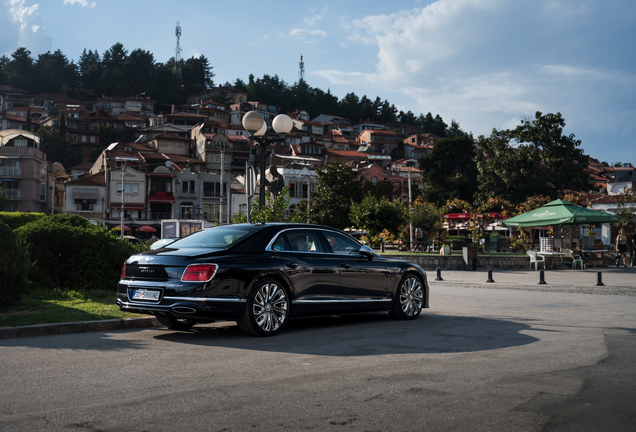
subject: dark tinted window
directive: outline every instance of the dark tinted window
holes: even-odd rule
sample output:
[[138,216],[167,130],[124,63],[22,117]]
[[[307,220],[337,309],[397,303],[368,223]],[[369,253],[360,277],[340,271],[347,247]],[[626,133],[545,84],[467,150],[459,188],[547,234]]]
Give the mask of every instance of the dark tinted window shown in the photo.
[[303,252],[325,252],[324,248],[317,233],[312,230],[289,230],[278,236],[272,245],[272,250]]
[[170,247],[181,248],[187,247],[200,248],[227,248],[249,235],[254,229],[248,225],[230,225],[228,226],[221,226],[207,229],[200,231],[182,239],[176,241],[170,245]]
[[322,231],[334,253],[348,253],[360,250],[360,245],[354,240],[346,236],[334,232],[326,231]]

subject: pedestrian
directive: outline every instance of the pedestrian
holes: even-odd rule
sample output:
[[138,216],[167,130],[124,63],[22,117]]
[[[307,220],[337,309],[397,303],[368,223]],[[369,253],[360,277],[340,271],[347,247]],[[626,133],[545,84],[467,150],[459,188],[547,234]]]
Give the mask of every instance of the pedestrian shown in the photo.
[[577,248],[577,243],[572,241],[570,249],[569,247],[569,252],[576,255],[579,255],[583,263],[583,264],[582,268],[586,267],[589,260],[590,260],[590,256],[589,256],[582,251]]
[[158,241],[158,239],[154,233],[153,233],[151,237],[152,242],[154,242]]
[[620,229],[618,235],[616,239],[616,249],[617,253],[616,262],[617,267],[621,266],[620,265],[620,260],[622,256],[624,266],[627,267],[627,262],[626,264],[627,259],[626,254],[627,256],[627,238],[624,233],[624,229]]
[[634,267],[634,262],[636,262],[636,233],[635,231],[633,235],[632,233],[632,260],[630,264],[630,266]]

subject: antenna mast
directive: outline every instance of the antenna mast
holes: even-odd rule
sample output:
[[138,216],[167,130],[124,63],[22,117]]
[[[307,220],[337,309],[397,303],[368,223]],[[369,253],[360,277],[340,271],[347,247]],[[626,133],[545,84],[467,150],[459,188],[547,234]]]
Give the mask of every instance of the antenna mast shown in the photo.
[[299,69],[299,81],[304,81],[304,73],[305,71],[304,66],[303,57],[302,54],[300,58]]
[[181,51],[180,44],[181,28],[178,21],[176,23],[175,36],[176,34],[176,45],[174,61],[173,70],[173,74],[178,87],[181,87],[182,80],[181,59]]

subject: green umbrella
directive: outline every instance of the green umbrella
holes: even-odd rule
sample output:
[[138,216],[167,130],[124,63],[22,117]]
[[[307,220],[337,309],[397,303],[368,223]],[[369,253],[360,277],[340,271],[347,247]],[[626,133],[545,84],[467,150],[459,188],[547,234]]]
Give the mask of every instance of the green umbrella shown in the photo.
[[562,200],[555,200],[539,208],[503,221],[502,224],[508,227],[537,227],[559,225],[577,225],[618,222],[619,218],[615,215],[606,212],[594,210],[576,205],[570,202]]

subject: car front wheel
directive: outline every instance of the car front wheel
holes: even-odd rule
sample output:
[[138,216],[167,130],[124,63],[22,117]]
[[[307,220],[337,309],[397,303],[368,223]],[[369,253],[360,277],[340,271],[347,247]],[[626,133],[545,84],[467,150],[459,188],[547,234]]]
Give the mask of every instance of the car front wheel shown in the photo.
[[405,320],[414,319],[420,314],[423,306],[424,291],[423,286],[419,278],[411,274],[409,274],[403,279],[395,296],[394,301],[393,308],[390,313],[393,318]]
[[272,336],[281,331],[288,321],[289,313],[289,297],[286,290],[278,281],[270,278],[266,278],[256,284],[249,295],[246,307],[242,317],[238,322],[240,330],[246,334],[257,336]]

